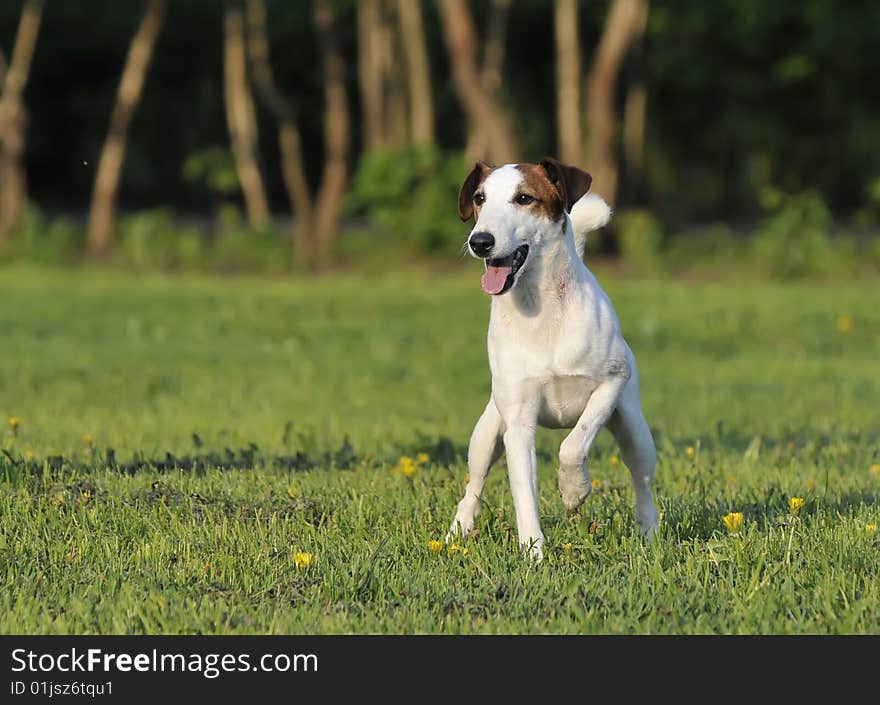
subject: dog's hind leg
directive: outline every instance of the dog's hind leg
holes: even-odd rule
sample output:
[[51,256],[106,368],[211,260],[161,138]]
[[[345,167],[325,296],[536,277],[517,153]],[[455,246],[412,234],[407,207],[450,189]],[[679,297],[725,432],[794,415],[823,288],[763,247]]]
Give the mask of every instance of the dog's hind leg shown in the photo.
[[633,365],[633,373],[622,393],[617,409],[609,421],[608,427],[616,439],[620,447],[621,456],[630,471],[636,498],[636,518],[642,532],[651,538],[658,528],[658,514],[654,503],[652,485],[656,463],[656,450],[654,441],[641,407],[638,376]]
[[490,468],[498,459],[504,450],[503,440],[504,424],[492,398],[489,402],[476,424],[471,436],[468,451],[468,466],[469,476],[464,497],[458,504],[456,515],[446,539],[447,543],[456,535],[464,536],[472,531],[476,516],[480,509],[482,492]]
[[578,422],[561,444],[559,453],[558,486],[564,504],[569,512],[573,511],[583,503],[589,495],[592,487],[587,466],[587,459],[596,436],[609,419],[617,404],[623,388],[627,380],[626,376],[621,375],[602,382],[593,391]]

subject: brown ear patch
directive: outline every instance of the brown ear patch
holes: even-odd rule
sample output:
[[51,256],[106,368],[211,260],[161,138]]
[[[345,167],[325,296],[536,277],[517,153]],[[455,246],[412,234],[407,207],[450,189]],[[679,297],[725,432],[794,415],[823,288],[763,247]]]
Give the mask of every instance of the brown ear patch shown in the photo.
[[593,178],[584,171],[576,167],[564,165],[553,158],[548,157],[540,160],[539,165],[545,173],[547,178],[559,194],[566,212],[570,212],[572,207],[589,189]]
[[458,204],[458,213],[462,221],[467,221],[474,216],[474,210],[473,197],[479,187],[491,171],[494,168],[482,161],[477,161],[475,165],[464,181],[459,191]]
[[547,217],[552,221],[557,221],[561,218],[564,207],[564,202],[558,190],[549,179],[546,172],[542,166],[534,164],[518,164],[517,169],[523,174],[523,180],[521,191],[537,198],[528,208]]

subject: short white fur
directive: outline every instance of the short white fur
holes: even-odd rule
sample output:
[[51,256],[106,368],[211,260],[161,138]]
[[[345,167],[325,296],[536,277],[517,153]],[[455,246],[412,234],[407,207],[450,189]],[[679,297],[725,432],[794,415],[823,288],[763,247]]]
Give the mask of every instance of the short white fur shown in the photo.
[[608,223],[612,211],[598,195],[585,194],[558,223],[512,202],[523,182],[523,173],[513,164],[492,170],[481,186],[485,199],[472,232],[489,232],[496,239],[491,257],[506,257],[522,244],[530,246],[526,262],[516,274],[515,284],[507,293],[492,297],[488,337],[488,354],[492,380],[491,396],[471,435],[468,452],[469,480],[446,540],[469,534],[474,528],[488,471],[505,450],[520,543],[538,560],[542,559],[545,539],[539,519],[535,443],[536,426],[572,429],[559,449],[558,485],[564,505],[571,512],[581,505],[593,489],[586,461],[599,430],[607,426],[619,444],[622,458],[630,471],[635,494],[636,521],[649,539],[658,528],[658,515],[653,498],[652,485],[656,462],[655,444],[641,408],[638,373],[634,355],[624,339],[612,303],[581,259],[587,232]]

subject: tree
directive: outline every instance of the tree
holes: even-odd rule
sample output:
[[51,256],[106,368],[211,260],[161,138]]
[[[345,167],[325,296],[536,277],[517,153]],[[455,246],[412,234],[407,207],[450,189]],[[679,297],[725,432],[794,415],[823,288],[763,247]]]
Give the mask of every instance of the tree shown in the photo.
[[407,70],[412,143],[422,146],[433,144],[435,140],[432,89],[428,55],[420,5],[415,0],[397,0],[397,10]]
[[[490,9],[483,47],[482,63],[479,76],[482,90],[488,95],[497,96],[502,83],[509,9],[512,0],[491,0]],[[470,161],[482,158],[487,153],[489,137],[481,123],[470,123],[467,140],[464,151],[466,159]]]
[[27,182],[25,169],[22,160],[26,138],[27,112],[22,99],[22,94],[27,83],[41,21],[43,4],[42,0],[27,0],[23,7],[11,57],[2,77],[2,95],[0,99],[0,241],[5,240],[23,212],[27,199]]
[[588,137],[586,165],[592,176],[594,190],[601,195],[610,203],[614,204],[618,183],[618,165],[615,155],[615,134],[617,123],[614,107],[614,94],[617,78],[624,58],[633,41],[644,32],[649,0],[612,0],[592,66],[586,80],[585,90]]
[[115,206],[124,158],[128,130],[138,104],[164,16],[166,0],[149,0],[139,26],[132,40],[123,70],[109,128],[100,157],[93,188],[88,227],[88,249],[93,254],[105,253],[110,249],[115,217]]
[[294,104],[280,91],[274,78],[269,57],[269,46],[266,27],[267,15],[264,0],[247,0],[248,48],[251,70],[259,96],[273,114],[278,123],[278,138],[281,160],[281,171],[290,204],[295,217],[294,224],[294,248],[298,259],[303,262],[309,259],[311,246],[309,241],[312,231],[313,207],[302,154],[302,140]]
[[446,45],[451,65],[453,80],[459,100],[472,128],[480,130],[486,139],[485,158],[496,163],[504,163],[516,160],[521,152],[503,110],[494,93],[483,90],[481,73],[477,69],[476,34],[471,16],[464,0],[438,0]]
[[335,34],[333,9],[330,0],[314,0],[313,11],[321,49],[325,103],[324,110],[324,140],[325,144],[324,165],[316,202],[314,221],[315,260],[323,264],[328,259],[337,229],[348,176],[347,162],[350,138],[348,107],[345,84],[345,67]]
[[580,88],[581,74],[580,45],[578,27],[579,20],[578,0],[556,0],[554,7],[554,18],[556,61],[557,117],[557,148],[560,161],[567,164],[577,165],[582,163],[584,147],[582,137],[580,107]]
[[224,52],[225,102],[228,127],[239,180],[244,198],[248,221],[252,228],[259,228],[267,224],[270,216],[268,202],[257,160],[258,137],[257,132],[256,114],[247,73],[246,44],[243,13],[240,7],[234,0],[230,0],[225,13],[224,30]]

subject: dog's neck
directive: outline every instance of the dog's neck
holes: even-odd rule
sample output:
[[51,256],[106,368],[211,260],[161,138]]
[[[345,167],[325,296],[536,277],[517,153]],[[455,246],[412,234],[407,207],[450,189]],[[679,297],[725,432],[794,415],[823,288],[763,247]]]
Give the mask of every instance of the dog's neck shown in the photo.
[[[529,254],[529,262],[509,294],[493,297],[492,310],[505,315],[533,317],[550,307],[563,307],[569,291],[586,275],[586,268],[576,249],[571,218],[566,214],[563,223],[553,223],[543,235],[544,241],[540,248],[534,246]],[[564,236],[559,233],[559,228],[564,229]]]

